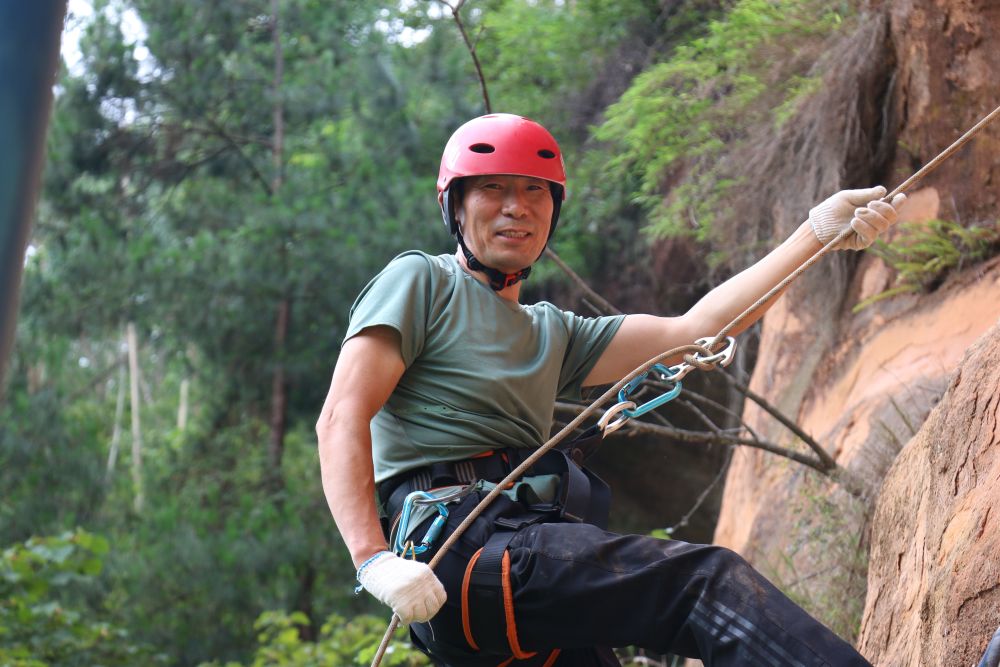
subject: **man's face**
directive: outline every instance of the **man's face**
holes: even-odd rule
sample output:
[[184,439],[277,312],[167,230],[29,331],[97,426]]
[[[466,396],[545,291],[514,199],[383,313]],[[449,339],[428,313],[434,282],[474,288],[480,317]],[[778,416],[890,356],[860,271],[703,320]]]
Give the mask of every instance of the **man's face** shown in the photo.
[[507,175],[468,176],[464,181],[464,192],[461,204],[456,212],[458,222],[467,246],[482,263],[505,273],[514,273],[534,263],[546,245],[553,212],[553,203],[548,182],[537,178]]

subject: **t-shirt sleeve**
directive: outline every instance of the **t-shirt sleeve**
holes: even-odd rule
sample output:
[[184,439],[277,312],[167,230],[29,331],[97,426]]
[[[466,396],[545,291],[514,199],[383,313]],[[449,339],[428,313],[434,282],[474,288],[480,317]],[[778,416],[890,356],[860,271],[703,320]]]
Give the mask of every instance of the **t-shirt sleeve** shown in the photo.
[[410,366],[422,350],[425,343],[432,278],[429,260],[420,253],[406,253],[397,257],[364,288],[351,307],[349,325],[344,340],[345,342],[365,329],[374,326],[388,326],[399,332],[401,340],[401,355],[406,366]]
[[560,374],[558,396],[562,398],[577,399],[581,398],[582,384],[618,330],[624,318],[623,315],[588,318],[582,317],[566,311],[564,315],[569,332],[569,341]]

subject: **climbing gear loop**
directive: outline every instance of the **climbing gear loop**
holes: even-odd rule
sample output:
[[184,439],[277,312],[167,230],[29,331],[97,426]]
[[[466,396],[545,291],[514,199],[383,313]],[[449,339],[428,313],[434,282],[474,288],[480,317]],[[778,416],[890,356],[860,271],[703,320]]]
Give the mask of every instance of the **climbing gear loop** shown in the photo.
[[447,492],[443,489],[429,492],[430,498],[415,497],[413,501],[414,505],[425,505],[441,503],[447,504],[459,501],[479,487],[479,483],[469,483]]

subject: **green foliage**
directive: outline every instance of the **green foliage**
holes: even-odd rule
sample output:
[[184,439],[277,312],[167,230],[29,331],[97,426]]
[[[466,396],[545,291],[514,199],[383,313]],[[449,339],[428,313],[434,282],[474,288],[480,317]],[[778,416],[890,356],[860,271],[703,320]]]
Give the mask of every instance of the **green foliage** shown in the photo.
[[[7,403],[0,406],[0,523],[0,545],[23,541],[35,534],[58,533],[70,526],[90,523],[104,498],[103,465],[106,455],[105,429],[108,405],[100,400],[68,402],[63,392],[94,372],[80,367],[81,348],[61,337],[50,337],[23,345],[10,369],[12,381],[7,388]],[[58,493],[43,492],[47,489],[58,489]]]
[[[614,54],[626,40],[638,38],[637,33],[642,25],[648,26],[657,18],[650,3],[633,0],[620,1],[590,0],[568,3],[549,0],[530,2],[523,0],[503,0],[484,11],[478,28],[483,32],[477,46],[495,111],[511,111],[533,117],[552,127],[572,128],[579,110],[580,96],[596,83],[594,78],[613,65]],[[561,137],[565,149],[574,147],[584,136],[563,133]]]
[[128,665],[163,663],[163,657],[153,654],[149,648],[134,643],[126,630],[107,622],[108,613],[88,608],[81,595],[93,588],[109,546],[104,538],[79,529],[54,537],[35,537],[5,549],[0,560],[0,664],[22,667],[39,667],[49,665]]
[[[370,615],[360,615],[348,620],[337,614],[331,615],[323,625],[318,638],[315,642],[301,640],[301,627],[308,625],[309,620],[303,613],[266,612],[255,623],[259,647],[247,667],[284,666],[305,667],[333,665],[371,665],[387,626],[387,621]],[[418,667],[430,664],[427,658],[412,646],[406,637],[405,627],[400,627],[392,638],[380,664],[390,666]],[[225,667],[237,667],[239,663],[227,663]]]
[[[738,0],[724,16],[709,23],[704,34],[677,48],[666,61],[644,70],[621,99],[608,109],[606,122],[597,129],[596,136],[619,147],[619,154],[609,165],[616,178],[633,172],[640,178],[635,197],[650,213],[648,228],[655,236],[692,235],[700,240],[713,239],[713,219],[736,215],[720,209],[730,182],[719,162],[748,138],[748,130],[763,123],[783,124],[804,97],[817,89],[817,79],[809,74],[810,60],[802,55],[811,52],[842,23],[844,8],[837,4],[810,0]],[[673,187],[669,197],[662,195],[667,186]]]
[[1000,249],[1000,225],[964,227],[958,223],[934,218],[924,223],[902,223],[898,240],[891,242],[877,240],[872,250],[897,272],[895,286],[868,298],[855,305],[852,312],[857,312],[874,303],[899,294],[931,290],[940,283],[948,273],[992,256]]
[[[449,247],[434,197],[437,162],[448,132],[472,112],[452,104],[467,74],[467,56],[453,27],[430,17],[406,16],[415,28],[432,27],[427,40],[406,47],[375,25],[401,15],[398,3],[282,1],[277,25],[269,2],[184,3],[114,0],[99,3],[83,32],[80,66],[60,75],[48,142],[44,189],[25,278],[15,351],[0,417],[0,544],[79,525],[101,532],[116,546],[100,579],[111,618],[182,664],[244,658],[252,646],[254,618],[270,608],[306,613],[314,635],[321,619],[334,610],[349,617],[376,607],[370,597],[350,595],[354,569],[331,521],[319,483],[313,426],[330,378],[351,302],[363,284],[396,253],[415,246],[438,252]],[[120,375],[124,323],[134,322],[139,333],[140,402],[147,509],[140,515],[132,511],[130,401],[115,424],[116,398],[130,380]],[[287,428],[280,471],[266,459],[272,378],[280,364],[289,387]],[[141,68],[120,21],[132,9],[146,30],[148,57]],[[291,318],[283,349],[275,344],[275,314],[282,299],[291,304]],[[188,388],[190,414],[185,429],[178,426],[181,386]],[[121,433],[117,466],[105,473],[115,427]],[[275,24],[282,44],[283,81],[276,87]],[[277,162],[276,109],[283,115],[282,151]]]

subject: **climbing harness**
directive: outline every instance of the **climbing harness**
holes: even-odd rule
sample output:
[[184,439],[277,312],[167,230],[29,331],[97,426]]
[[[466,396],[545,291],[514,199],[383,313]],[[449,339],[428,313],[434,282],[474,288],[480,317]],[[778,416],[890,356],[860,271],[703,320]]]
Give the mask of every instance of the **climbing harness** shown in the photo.
[[[531,448],[507,448],[490,451],[483,455],[460,461],[437,462],[388,479],[377,485],[377,493],[387,517],[398,517],[392,529],[385,528],[394,550],[401,554],[405,546],[405,538],[413,525],[412,506],[454,502],[474,491],[489,491],[492,484],[503,486],[502,491],[511,490],[512,484],[503,481],[524,461],[532,457],[538,451]],[[578,455],[578,449],[587,447],[587,438],[577,438],[565,447],[550,450],[534,461],[527,473],[531,476],[558,479],[557,489],[552,496],[527,507],[534,516],[570,522],[586,522],[602,527],[606,527],[610,506],[610,488],[596,474],[580,465],[583,455]],[[505,517],[497,520],[499,527],[521,526],[521,519]],[[445,496],[424,489],[440,489],[446,493],[458,486],[460,491]],[[417,545],[418,553],[427,552]]]
[[[668,367],[657,363],[628,382],[618,393],[618,403],[607,410],[597,423],[604,437],[616,431],[626,424],[629,419],[643,415],[679,396],[682,390],[681,380],[694,369],[710,370],[719,365],[726,367],[733,361],[737,344],[733,337],[726,337],[726,348],[712,354],[702,355],[696,352],[691,359],[691,364],[687,361]],[[651,374],[656,374],[661,382],[672,385],[668,390],[659,396],[639,406],[628,398]],[[697,340],[695,344],[707,348],[713,339],[705,337]]]
[[[690,365],[702,369],[702,364],[721,352],[714,349],[727,338],[730,332],[781,292],[791,283],[855,231],[848,225],[844,230],[733,320],[705,345],[697,344],[680,346],[664,352],[642,364],[609,389],[516,467],[478,503],[448,537],[428,563],[432,570],[462,534],[500,494],[504,488],[520,477],[539,460],[576,429],[603,404],[623,390],[633,379],[655,367],[662,361],[680,356]],[[908,190],[952,155],[989,123],[1000,116],[1000,105],[946,149],[883,198],[882,201],[890,202],[895,196]],[[373,659],[371,667],[378,667],[399,622],[399,616],[394,614]],[[629,402],[628,410],[636,409],[634,402]],[[706,369],[715,365],[704,363]],[[695,355],[701,355],[700,361]]]

